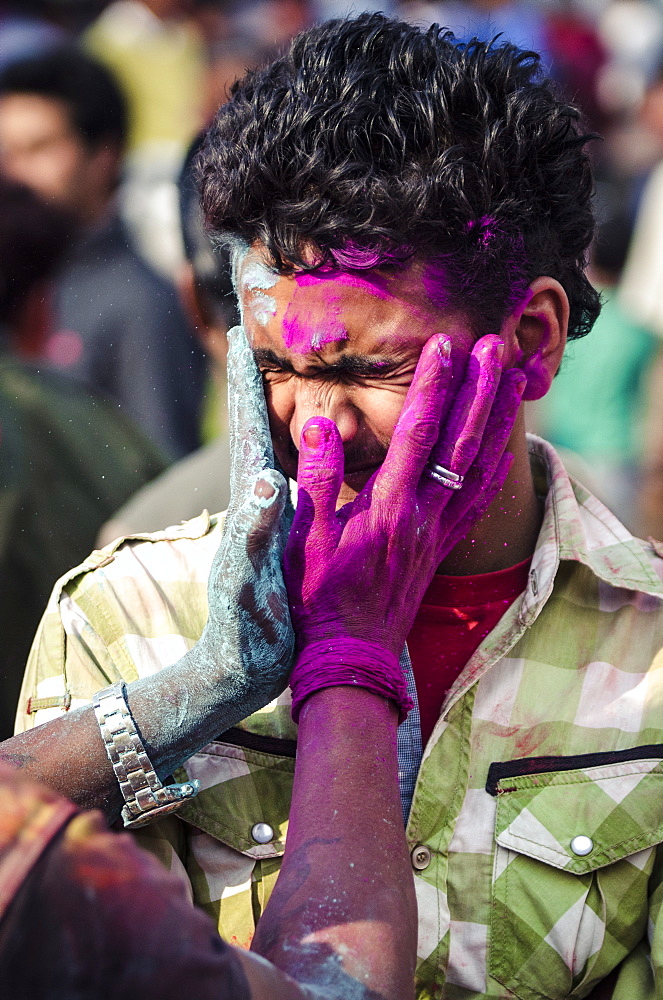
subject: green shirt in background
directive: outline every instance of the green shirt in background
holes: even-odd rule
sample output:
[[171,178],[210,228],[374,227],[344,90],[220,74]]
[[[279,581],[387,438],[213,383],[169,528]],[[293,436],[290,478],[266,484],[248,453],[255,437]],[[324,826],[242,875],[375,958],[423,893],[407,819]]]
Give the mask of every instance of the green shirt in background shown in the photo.
[[130,495],[165,468],[165,458],[110,401],[90,395],[64,376],[0,355],[0,635],[0,679],[4,690],[0,708],[0,740],[11,735],[21,679],[33,637],[56,578],[84,556],[93,548],[99,527]]
[[634,322],[620,307],[613,289],[603,291],[604,305],[595,326],[585,338],[569,343],[562,366],[549,392],[537,406],[538,426],[542,435],[558,446],[572,450],[588,461],[597,460],[624,463],[637,463],[642,450],[639,429],[642,413],[645,378],[659,344],[658,338],[646,328]]

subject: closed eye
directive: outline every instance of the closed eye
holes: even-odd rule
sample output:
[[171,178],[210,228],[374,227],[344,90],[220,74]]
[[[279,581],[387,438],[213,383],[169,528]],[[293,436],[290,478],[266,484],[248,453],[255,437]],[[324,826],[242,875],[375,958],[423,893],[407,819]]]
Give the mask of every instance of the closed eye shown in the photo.
[[416,365],[416,359],[409,359],[378,358],[346,354],[334,362],[327,364],[309,365],[302,369],[297,369],[290,359],[269,349],[256,348],[254,352],[255,359],[262,374],[271,382],[284,376],[288,377],[294,375],[302,379],[333,381],[349,384],[364,384],[368,382],[385,382],[410,384]]

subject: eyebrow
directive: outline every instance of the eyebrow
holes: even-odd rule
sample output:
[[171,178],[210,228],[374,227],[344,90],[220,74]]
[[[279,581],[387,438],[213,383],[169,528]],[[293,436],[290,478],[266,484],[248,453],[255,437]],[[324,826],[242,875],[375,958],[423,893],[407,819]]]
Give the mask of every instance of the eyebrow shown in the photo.
[[272,366],[304,378],[353,376],[358,377],[379,377],[391,373],[402,366],[404,362],[403,358],[394,359],[382,356],[369,356],[353,354],[345,354],[336,361],[328,364],[308,365],[304,371],[298,370],[289,358],[279,354],[272,349],[260,348],[255,348],[253,353],[258,366],[268,367]]

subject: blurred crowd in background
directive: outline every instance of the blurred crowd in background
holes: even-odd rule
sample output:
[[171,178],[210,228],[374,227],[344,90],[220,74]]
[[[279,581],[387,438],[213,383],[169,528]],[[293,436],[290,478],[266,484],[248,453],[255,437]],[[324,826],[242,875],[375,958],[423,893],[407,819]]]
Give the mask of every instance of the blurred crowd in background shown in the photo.
[[225,260],[212,254],[201,225],[191,170],[191,147],[239,75],[273,57],[295,33],[317,21],[370,8],[422,25],[438,22],[463,39],[497,36],[541,53],[544,65],[600,138],[592,143],[599,229],[590,264],[592,280],[603,290],[604,312],[589,337],[572,345],[550,395],[530,410],[531,429],[559,446],[570,470],[605,501],[634,533],[663,537],[663,2],[650,0],[312,0],[18,0],[0,4],[0,616],[3,644],[0,666],[5,702],[0,708],[0,737],[9,736],[19,683],[31,639],[55,579],[117,533],[156,530],[227,502],[224,390],[225,331],[237,319]]

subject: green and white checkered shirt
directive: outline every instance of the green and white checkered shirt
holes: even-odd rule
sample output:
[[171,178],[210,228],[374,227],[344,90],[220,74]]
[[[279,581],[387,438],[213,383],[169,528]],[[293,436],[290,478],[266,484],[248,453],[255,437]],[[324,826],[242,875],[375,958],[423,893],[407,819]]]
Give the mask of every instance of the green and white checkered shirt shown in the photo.
[[[547,495],[545,515],[526,588],[474,654],[448,694],[420,766],[407,828],[419,906],[417,995],[420,1000],[520,997],[524,1000],[584,997],[618,966],[613,1000],[652,1000],[663,995],[663,621],[663,548],[637,540],[583,487],[571,482],[551,447],[535,438],[530,442],[537,492]],[[220,519],[204,515],[176,529],[119,542],[93,555],[58,583],[36,638],[23,687],[18,722],[20,730],[42,723],[67,708],[87,704],[96,690],[121,678],[129,682],[175,661],[196,642],[206,619],[206,579],[220,536]],[[190,885],[193,899],[216,918],[221,933],[231,942],[246,945],[275,880],[286,832],[296,741],[287,694],[189,759],[185,774],[201,779],[202,792],[179,813],[138,832],[137,837]],[[275,836],[265,845],[252,838],[255,823],[268,823]]]

